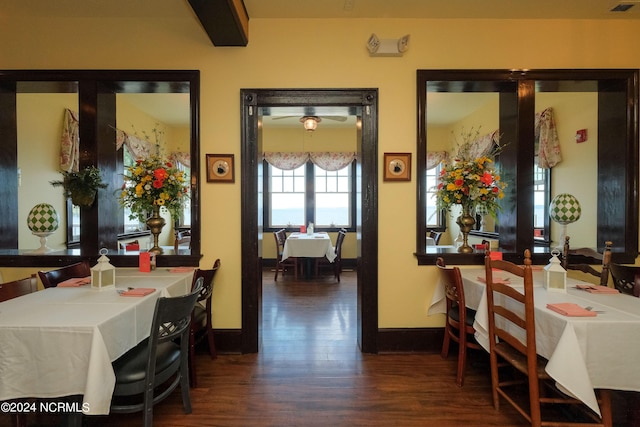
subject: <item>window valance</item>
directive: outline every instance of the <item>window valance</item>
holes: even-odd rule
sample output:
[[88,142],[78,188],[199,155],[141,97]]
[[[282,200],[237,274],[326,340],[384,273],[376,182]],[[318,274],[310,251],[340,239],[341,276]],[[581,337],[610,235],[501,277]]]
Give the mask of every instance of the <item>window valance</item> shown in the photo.
[[445,151],[434,151],[432,152],[427,152],[427,157],[426,168],[427,170],[432,169],[438,166],[442,162],[448,160],[448,153]]
[[[79,160],[79,122],[77,113],[65,108],[60,157],[61,170],[68,172],[77,172],[79,169],[78,158]],[[136,136],[128,134],[122,130],[116,129],[116,150],[119,150],[125,144],[135,158],[145,158],[149,157],[156,147],[156,144]],[[169,155],[169,159],[176,163],[180,163],[186,167],[190,167],[190,153],[186,152],[173,152]]]
[[283,170],[292,170],[301,166],[310,160],[314,164],[323,169],[329,171],[336,171],[345,168],[354,160],[356,156],[354,152],[265,152],[262,157],[271,165]]

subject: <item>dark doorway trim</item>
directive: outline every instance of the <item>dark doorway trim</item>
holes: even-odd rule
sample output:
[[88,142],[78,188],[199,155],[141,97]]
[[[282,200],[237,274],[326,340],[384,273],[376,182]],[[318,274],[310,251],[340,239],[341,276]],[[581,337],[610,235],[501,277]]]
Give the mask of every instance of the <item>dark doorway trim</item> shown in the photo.
[[357,157],[357,171],[356,175],[359,196],[356,232],[358,241],[357,331],[358,343],[363,353],[377,353],[378,319],[378,190],[377,168],[378,146],[377,136],[378,115],[378,90],[372,89],[241,89],[241,158],[242,250],[242,353],[258,353],[259,343],[260,297],[262,275],[261,248],[262,222],[259,218],[258,196],[260,189],[261,142],[258,127],[258,107],[296,106],[313,108],[322,106],[353,107],[362,110],[360,136]]

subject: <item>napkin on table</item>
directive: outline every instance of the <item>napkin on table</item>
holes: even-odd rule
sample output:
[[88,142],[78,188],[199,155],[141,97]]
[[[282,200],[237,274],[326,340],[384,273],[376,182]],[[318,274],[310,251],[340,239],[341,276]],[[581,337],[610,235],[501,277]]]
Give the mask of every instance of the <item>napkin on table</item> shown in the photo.
[[618,294],[619,292],[617,289],[608,287],[608,286],[597,285],[581,284],[577,284],[576,287],[577,289],[584,290],[590,293],[601,294]]
[[189,272],[194,270],[194,268],[192,267],[175,267],[171,269],[170,268],[169,272],[174,273]]
[[145,296],[152,293],[157,289],[153,288],[134,288],[121,293],[120,295],[125,296]]
[[77,287],[82,286],[86,284],[90,284],[91,282],[91,278],[89,275],[88,277],[78,278],[74,278],[68,279],[58,284],[57,287]]
[[552,304],[547,304],[547,308],[565,316],[574,317],[593,317],[597,316],[597,312],[588,310],[574,303],[556,303]]

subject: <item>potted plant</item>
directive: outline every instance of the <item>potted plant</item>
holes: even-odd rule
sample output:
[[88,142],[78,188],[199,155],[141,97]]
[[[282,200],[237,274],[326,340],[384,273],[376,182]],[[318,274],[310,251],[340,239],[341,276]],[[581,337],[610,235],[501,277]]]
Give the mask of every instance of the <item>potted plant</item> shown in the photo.
[[107,184],[102,181],[102,177],[99,169],[94,166],[88,166],[83,170],[76,172],[61,172],[63,176],[62,180],[49,182],[55,187],[63,186],[65,197],[70,198],[73,204],[82,207],[89,207],[93,204],[96,195],[99,188],[106,188]]

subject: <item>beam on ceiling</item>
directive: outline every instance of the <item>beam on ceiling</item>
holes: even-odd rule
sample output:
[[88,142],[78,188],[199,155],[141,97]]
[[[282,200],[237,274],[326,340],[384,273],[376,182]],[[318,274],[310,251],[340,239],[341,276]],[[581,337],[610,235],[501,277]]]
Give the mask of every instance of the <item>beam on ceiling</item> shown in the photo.
[[243,0],[189,0],[189,3],[214,45],[218,47],[231,46],[246,46],[248,43],[248,24],[249,18]]

